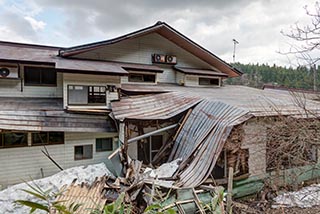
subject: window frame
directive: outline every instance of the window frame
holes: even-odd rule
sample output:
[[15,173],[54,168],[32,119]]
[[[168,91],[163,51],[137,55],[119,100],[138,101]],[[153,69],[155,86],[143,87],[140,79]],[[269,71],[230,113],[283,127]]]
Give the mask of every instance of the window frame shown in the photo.
[[[100,138],[96,138],[96,145],[95,143],[96,147],[96,152],[112,152],[114,150],[113,146],[114,148],[113,143],[113,137],[104,137]],[[109,140],[110,138],[111,142],[110,141],[111,145],[111,149],[101,149],[103,148],[99,149],[97,148],[98,142],[97,140],[103,140],[105,139]]]
[[[74,159],[75,161],[82,160],[88,160],[93,159],[93,144],[86,144],[84,145],[75,145],[74,148]],[[84,148],[87,147],[89,147],[87,146],[91,147],[91,156],[89,157],[83,157],[84,155]],[[82,157],[80,158],[79,159],[76,155],[76,147],[82,147]]]
[[[198,85],[201,86],[215,86],[220,87],[221,85],[221,79],[217,77],[218,78],[206,77],[199,77],[198,80]],[[203,81],[201,85],[200,83],[202,79],[202,81],[204,80],[208,80],[209,82],[209,84],[203,84]],[[212,84],[211,82],[212,80],[216,81],[217,79],[218,83],[219,84]]]
[[[152,84],[157,82],[157,74],[155,73],[141,73],[133,72],[129,72],[128,78],[128,82],[133,83],[147,83]],[[141,76],[141,81],[132,81],[132,76]],[[154,81],[146,81],[145,78],[146,74],[148,76],[152,76],[154,77]]]
[[[24,86],[33,86],[38,87],[36,86],[49,87],[57,87],[57,70],[55,68],[51,67],[46,67],[28,66],[24,66],[24,70],[23,68],[24,74]],[[28,83],[26,80],[26,74],[28,71],[28,69],[39,69],[40,71],[40,82],[38,83]],[[52,70],[54,73],[55,78],[54,81],[56,83],[50,84],[46,83],[42,83],[42,72],[45,72],[46,68],[48,70]]]
[[[108,99],[107,98],[108,87],[107,86],[99,85],[78,85],[68,84],[67,87],[67,104],[71,106],[106,106],[107,104]],[[70,103],[70,95],[69,90],[76,90],[74,89],[69,89],[72,87],[87,87],[87,96],[86,103],[82,103],[76,104],[76,103],[74,104]],[[96,87],[100,87],[99,92],[94,92],[94,91],[91,93],[100,93],[104,94],[105,103],[96,103],[90,102],[90,98],[89,100],[90,94],[90,90],[91,86],[92,88]],[[103,88],[106,90],[104,92],[100,92],[100,89]],[[95,95],[90,95],[93,96]]]
[[[36,146],[51,145],[60,145],[65,143],[65,133],[63,132],[31,132],[31,146]],[[34,144],[34,134],[38,134],[36,133],[46,133],[47,137],[46,135],[47,140],[46,143]],[[63,135],[63,142],[51,142],[49,141],[50,137],[50,133],[51,134],[54,133],[62,133]]]
[[[20,132],[9,131],[5,132],[0,132],[0,139],[1,137],[0,144],[0,149],[15,148],[26,147],[30,146],[28,144],[28,132],[22,132],[24,131]],[[5,139],[4,135],[6,134],[10,134],[11,133],[20,133],[26,135],[26,144],[21,145],[21,144],[14,146],[5,146],[5,142],[4,137]]]

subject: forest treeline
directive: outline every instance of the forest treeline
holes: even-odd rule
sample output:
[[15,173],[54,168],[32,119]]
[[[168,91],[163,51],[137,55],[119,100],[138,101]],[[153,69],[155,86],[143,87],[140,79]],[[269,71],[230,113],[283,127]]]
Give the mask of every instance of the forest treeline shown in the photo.
[[[271,66],[267,64],[248,64],[234,63],[233,66],[243,72],[243,74],[241,77],[233,78],[229,78],[226,82],[226,84],[246,85],[251,87],[262,88],[263,84],[268,84],[278,86],[283,86],[292,88],[307,89],[313,89],[313,71],[309,68],[305,67],[289,68],[284,67],[275,65]],[[319,66],[317,69],[317,88],[319,89],[320,83],[320,79]]]

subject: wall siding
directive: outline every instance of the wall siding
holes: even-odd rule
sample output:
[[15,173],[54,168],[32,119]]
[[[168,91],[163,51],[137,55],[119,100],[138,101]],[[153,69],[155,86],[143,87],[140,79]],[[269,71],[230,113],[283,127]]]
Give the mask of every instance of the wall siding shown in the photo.
[[[82,58],[96,59],[114,61],[130,62],[135,63],[151,64],[151,55],[155,53],[159,54],[172,55],[177,56],[177,66],[185,67],[202,68],[213,68],[210,65],[186,51],[167,39],[156,33],[155,33],[133,39],[127,40],[91,51],[77,55],[77,57]],[[163,73],[159,75],[159,82],[176,83],[176,71],[172,69],[172,65],[166,65],[158,64],[156,65],[164,69]]]
[[[60,171],[41,151],[44,148],[41,146],[33,146],[28,147],[0,149],[0,161],[1,165],[0,170],[0,185],[3,187],[17,183],[21,183],[24,180],[37,179],[41,178],[41,167],[43,170],[44,176],[49,176]],[[46,146],[48,151],[54,160],[64,169],[76,166],[92,164],[104,162],[109,167],[112,169],[111,162],[106,158],[113,152],[95,152],[95,139],[102,137],[117,137],[118,133],[65,133],[65,144],[61,145],[54,145]],[[74,146],[79,145],[86,145],[88,144],[93,144],[93,159],[74,161]],[[114,141],[113,146],[114,151],[117,147],[118,143]]]
[[[62,98],[63,93],[62,92],[62,73],[57,72],[57,86],[55,87],[39,86],[24,86],[24,84],[22,80],[23,87],[23,91],[21,91],[21,81],[19,80],[12,80],[0,79],[0,96],[3,97],[55,97]],[[24,65],[21,65],[21,78],[24,78]]]
[[[77,74],[64,73],[63,76],[63,106],[66,107],[68,102],[68,85],[85,85],[100,86],[115,85],[118,89],[120,86],[120,76],[102,75]],[[114,100],[118,100],[118,92],[107,92],[107,107],[111,108],[110,107],[110,101]]]

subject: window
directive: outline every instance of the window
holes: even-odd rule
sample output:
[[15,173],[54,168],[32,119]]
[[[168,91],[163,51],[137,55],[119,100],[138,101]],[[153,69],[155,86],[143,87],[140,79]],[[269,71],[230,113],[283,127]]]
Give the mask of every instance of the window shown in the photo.
[[200,76],[199,81],[199,85],[212,85],[219,86],[220,84],[220,80],[217,78],[201,78]]
[[92,145],[87,145],[75,146],[74,149],[74,159],[77,160],[92,159],[93,157],[93,145],[91,144]]
[[106,87],[104,86],[88,86],[72,85],[68,85],[68,104],[71,105],[89,105],[87,104],[94,105],[105,105],[106,103]]
[[54,68],[36,67],[24,67],[24,77],[25,85],[28,86],[28,85],[33,86],[56,86],[57,82],[56,74],[56,70]]
[[156,81],[156,75],[154,74],[141,74],[133,73],[129,73],[128,81],[131,82],[140,82],[155,83]]
[[96,141],[96,152],[111,151],[113,151],[113,138],[97,138]]
[[155,135],[148,138],[144,141],[140,142],[138,146],[138,159],[143,161],[143,162],[147,164],[151,163],[156,154],[158,153],[163,144],[163,136],[161,135]]
[[0,133],[0,147],[4,148],[17,147],[28,146],[28,144],[27,133],[15,132],[6,132],[4,133]]
[[104,86],[89,86],[88,103],[93,104],[105,104],[106,102],[106,87]]
[[57,144],[63,144],[64,142],[64,133],[62,132],[39,132],[37,133],[32,133],[32,145],[40,145]]

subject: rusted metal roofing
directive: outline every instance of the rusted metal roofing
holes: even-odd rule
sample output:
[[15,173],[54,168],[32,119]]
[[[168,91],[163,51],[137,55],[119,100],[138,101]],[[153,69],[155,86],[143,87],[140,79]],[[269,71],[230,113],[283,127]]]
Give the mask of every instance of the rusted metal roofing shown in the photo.
[[228,77],[228,75],[224,73],[213,70],[207,69],[202,69],[188,68],[184,68],[175,66],[174,68],[178,71],[179,71],[186,74],[195,75],[213,76]]
[[116,63],[118,64],[123,68],[129,70],[146,71],[162,73],[163,71],[163,69],[155,65],[147,64],[130,63]]
[[72,56],[89,51],[94,50],[103,46],[114,44],[125,40],[140,37],[152,33],[157,33],[189,52],[211,65],[223,72],[227,74],[231,77],[234,77],[242,75],[242,72],[235,68],[212,53],[191,40],[167,24],[163,22],[158,22],[154,25],[122,36],[112,39],[83,45],[62,49],[60,51],[60,55],[65,57]]
[[206,180],[211,173],[213,169],[226,140],[230,133],[234,125],[239,124],[250,118],[249,112],[218,101],[202,100],[192,111],[178,135],[174,143],[174,146],[169,157],[169,161],[181,158],[182,162],[179,168],[179,181],[177,185],[185,187],[196,187]]
[[[227,85],[218,88],[206,87],[190,87],[180,86],[173,84],[159,84],[157,86],[145,85],[140,87],[143,87],[144,92],[148,93],[148,89],[152,91],[156,89],[161,89],[165,91],[185,93],[191,96],[196,96],[200,98],[204,98],[210,100],[218,100],[227,104],[244,109],[256,116],[275,116],[280,114],[285,115],[295,115],[305,117],[306,110],[315,114],[320,115],[320,107],[319,102],[307,99],[303,96],[299,96],[299,94],[295,94],[285,93],[274,90],[263,90],[245,86]],[[130,92],[130,87],[124,86],[127,91]],[[301,106],[302,103],[306,106]]]
[[200,102],[202,99],[194,96],[190,96],[184,93],[171,92],[169,93],[164,93],[153,95],[137,96],[129,98],[123,99],[121,101],[113,102],[111,104],[114,117],[118,120],[130,119],[149,120],[157,120],[155,119],[163,120],[168,119],[177,115],[190,108]]
[[74,182],[68,187],[66,191],[61,194],[57,197],[56,201],[59,201],[61,205],[68,207],[76,205],[80,205],[74,214],[90,214],[94,212],[101,214],[107,200],[104,194],[104,189],[106,180],[104,176],[94,182],[93,184],[89,186],[86,184],[80,184],[76,185]]
[[68,113],[63,110],[62,99],[52,98],[10,98],[0,97],[0,129],[7,130],[36,131],[49,131],[72,132],[117,132],[113,122],[106,115],[102,116],[82,114],[74,114]]

